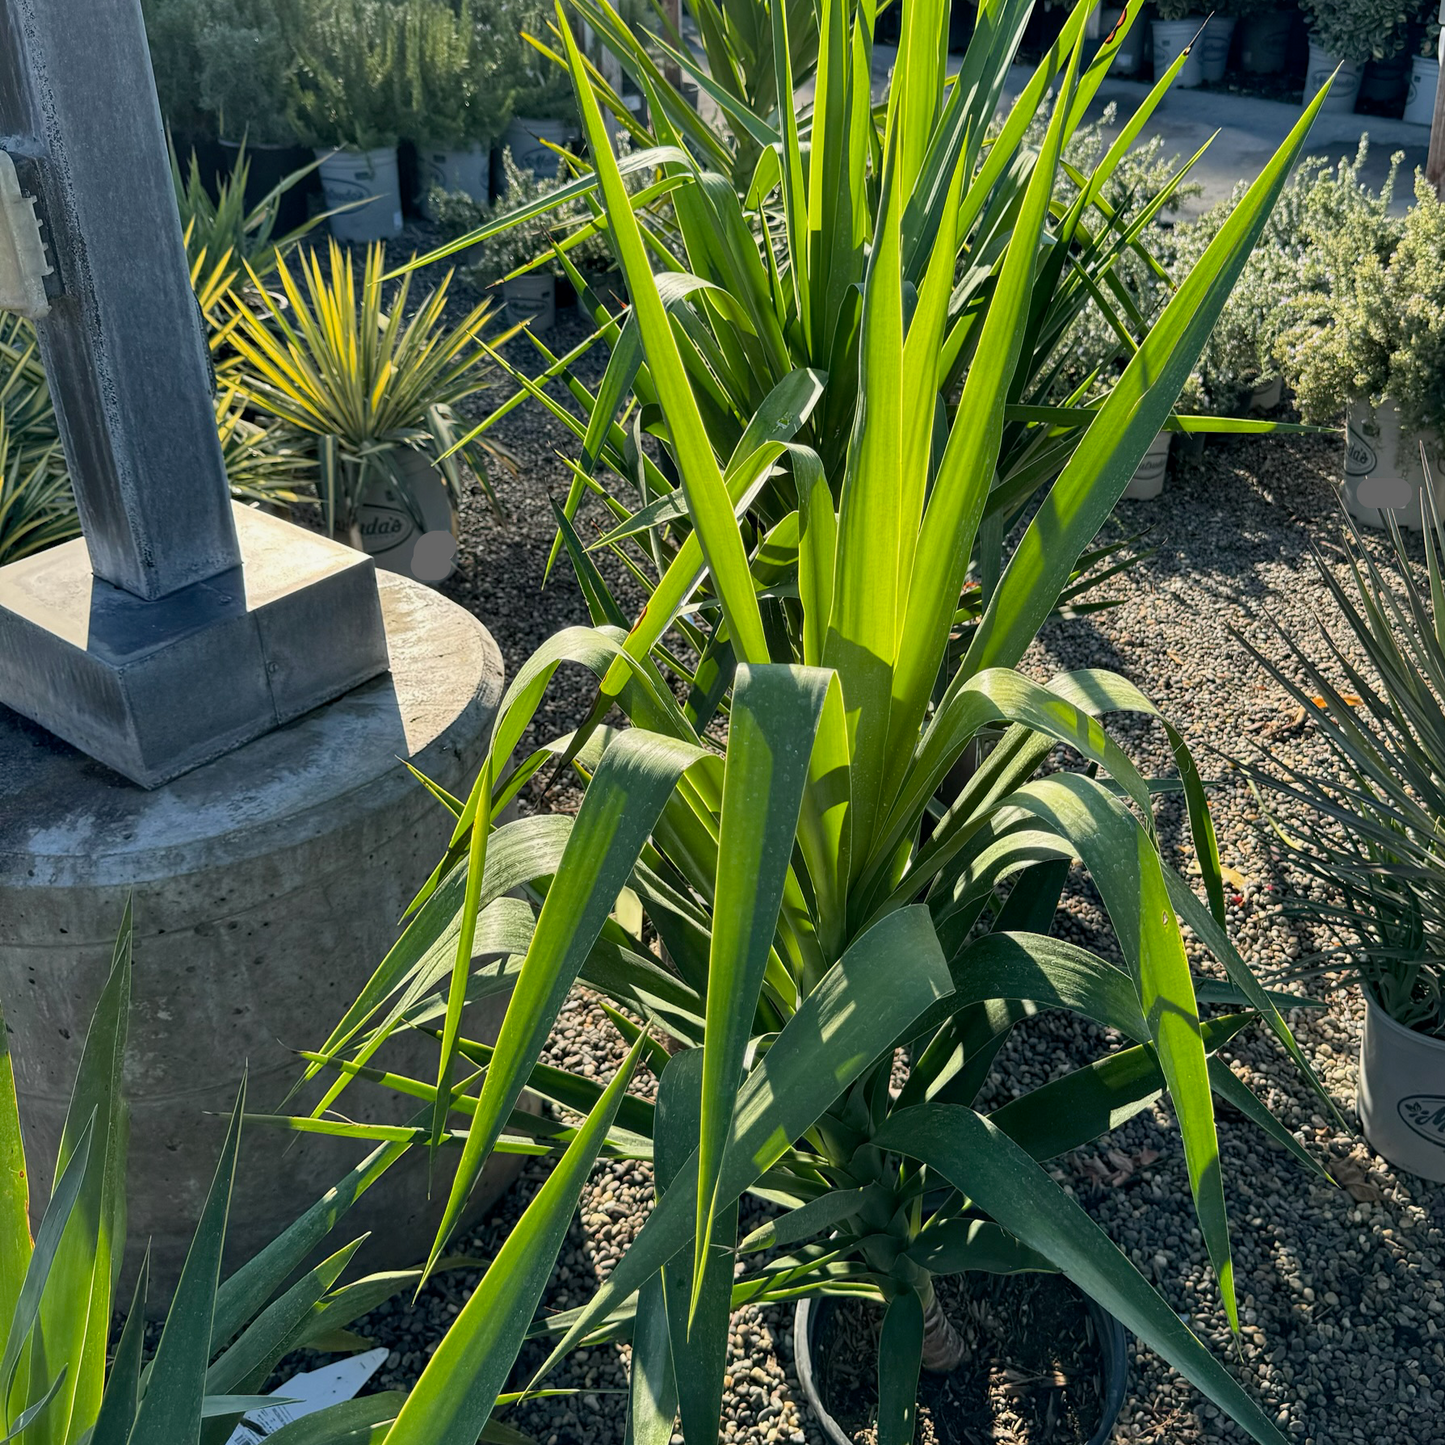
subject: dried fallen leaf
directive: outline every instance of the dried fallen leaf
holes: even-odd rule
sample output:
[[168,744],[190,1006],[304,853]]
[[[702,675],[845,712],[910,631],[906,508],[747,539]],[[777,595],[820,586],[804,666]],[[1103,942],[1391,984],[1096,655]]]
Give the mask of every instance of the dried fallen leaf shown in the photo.
[[1328,1166],[1328,1171],[1349,1194],[1355,1202],[1377,1202],[1383,1199],[1383,1192],[1370,1181],[1365,1166],[1356,1158],[1352,1156],[1332,1161]]

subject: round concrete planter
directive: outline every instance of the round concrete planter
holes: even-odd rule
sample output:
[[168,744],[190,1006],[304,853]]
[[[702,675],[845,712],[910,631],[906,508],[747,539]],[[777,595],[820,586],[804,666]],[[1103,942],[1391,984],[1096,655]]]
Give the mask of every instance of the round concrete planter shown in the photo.
[[1419,442],[1424,442],[1435,484],[1437,503],[1445,503],[1445,460],[1439,436],[1431,432],[1417,438],[1405,437],[1398,409],[1388,402],[1376,409],[1353,403],[1348,407],[1344,460],[1344,502],[1350,514],[1368,526],[1385,528],[1385,511],[1392,512],[1401,527],[1418,528],[1421,524],[1420,496],[1425,480],[1419,454]]
[[1394,1165],[1426,1179],[1445,1183],[1445,1041],[1416,1032],[1396,1022],[1377,1004],[1365,988],[1366,1016],[1362,1034],[1357,1092],[1357,1105],[1363,1131],[1372,1146]]
[[575,135],[575,128],[566,121],[547,118],[516,117],[510,123],[501,140],[501,145],[511,150],[513,160],[520,169],[529,169],[540,179],[551,179],[556,177],[560,163],[557,155],[546,143],[566,147]]
[[433,585],[444,580],[453,570],[456,551],[457,514],[444,478],[423,454],[410,447],[398,447],[395,455],[405,484],[405,495],[391,479],[379,477],[369,483],[358,510],[362,547],[383,569]]
[[354,207],[330,218],[329,225],[337,240],[348,243],[366,243],[390,238],[400,233],[403,223],[397,152],[394,146],[364,152],[344,149],[320,149],[315,153],[321,162],[319,172],[328,211],[349,205]]
[[1408,122],[1425,126],[1432,124],[1440,73],[1440,61],[1435,57],[1416,56],[1413,60],[1403,119]]
[[1363,67],[1358,63],[1340,60],[1326,52],[1311,39],[1309,45],[1309,57],[1303,96],[1304,101],[1307,105],[1337,70],[1333,85],[1321,109],[1328,113],[1350,113],[1354,111],[1362,79]]
[[417,150],[420,198],[424,205],[428,192],[433,188],[461,192],[477,203],[485,205],[491,201],[491,149],[476,146],[466,149],[450,149],[418,145]]
[[1216,13],[1211,15],[1199,43],[1201,69],[1205,82],[1213,84],[1223,81],[1236,27],[1236,17]]
[[1149,500],[1158,497],[1162,492],[1164,486],[1173,433],[1161,432],[1147,450],[1123,494],[1124,499]]
[[[1191,45],[1204,22],[1203,15],[1176,21],[1153,20],[1151,30],[1153,50],[1154,75],[1160,78],[1174,62],[1182,50]],[[1194,45],[1189,58],[1180,71],[1174,83],[1180,88],[1195,88],[1203,84],[1205,78],[1201,54],[1201,45]]]
[[513,323],[529,321],[533,331],[551,330],[557,322],[556,276],[534,272],[501,283],[500,288],[507,310],[508,320]]
[[[136,966],[125,1083],[132,1117],[128,1198],[132,1269],[148,1238],[156,1299],[174,1285],[214,1170],[243,1069],[249,1068],[250,1112],[307,1112],[318,1096],[311,1088],[284,1102],[300,1071],[294,1050],[320,1045],[398,936],[397,921],[445,848],[453,820],[407,770],[406,761],[453,793],[466,793],[484,751],[502,686],[501,658],[489,633],[468,613],[417,582],[378,574],[392,672],[152,792],[136,786],[0,707],[0,988],[15,1068],[36,1219],[46,1198],[70,1089],[126,900],[133,899]],[[283,1134],[256,1123],[246,1128],[230,1215],[229,1258],[233,1265],[256,1251],[358,1162],[368,1148],[340,1138]],[[345,1240],[373,1230],[365,1263],[372,1269],[405,1266],[425,1257],[447,1188],[445,1176],[428,1181],[426,1160],[405,1158],[390,1169],[346,1218]],[[419,1078],[435,1072],[435,1043],[419,1034],[392,1039],[377,1055],[377,1065]],[[342,1098],[346,1114],[358,1120],[399,1124],[415,1111],[387,1091],[357,1084]],[[472,1038],[495,1039],[504,999],[464,1025]],[[513,1177],[519,1160],[504,1159],[476,1201],[484,1209]]]
[[[833,1445],[853,1445],[853,1439],[832,1416],[819,1391],[816,1366],[818,1334],[837,1302],[832,1298],[800,1300],[795,1308],[794,1329],[794,1360],[799,1379],[809,1406],[825,1438]],[[1119,1322],[1091,1300],[1082,1301],[1091,1318],[1098,1336],[1104,1364],[1102,1385],[1103,1411],[1101,1422],[1088,1445],[1106,1445],[1122,1410],[1128,1382],[1127,1333]]]

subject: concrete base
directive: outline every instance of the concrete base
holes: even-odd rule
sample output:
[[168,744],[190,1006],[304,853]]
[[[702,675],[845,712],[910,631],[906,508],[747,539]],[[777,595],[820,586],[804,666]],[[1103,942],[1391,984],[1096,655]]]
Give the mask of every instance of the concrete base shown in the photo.
[[[293,722],[151,792],[135,786],[14,713],[0,710],[0,992],[14,1057],[35,1207],[46,1199],[68,1097],[127,894],[134,895],[135,987],[126,1082],[132,1113],[129,1189],[131,1243],[152,1242],[152,1274],[165,1294],[179,1272],[215,1164],[244,1064],[249,1063],[251,1111],[275,1111],[299,1073],[293,1049],[321,1044],[397,935],[396,921],[448,842],[451,818],[407,772],[403,758],[453,792],[466,790],[483,753],[501,691],[502,662],[490,634],[466,612],[418,583],[382,573],[378,578],[392,671]],[[230,1263],[257,1249],[356,1162],[364,1150],[349,1141],[282,1134],[257,1126],[247,1132],[231,1212]],[[425,1159],[403,1159],[347,1217],[338,1240],[373,1229],[370,1266],[411,1264],[425,1255],[448,1181],[435,1179],[430,1200]],[[397,1097],[359,1083],[341,1101],[349,1117],[397,1122],[415,1112]],[[395,1040],[377,1057],[382,1066],[423,1077],[435,1068],[435,1044],[420,1036]],[[496,1017],[467,1021],[474,1036],[495,1037]],[[515,1175],[504,1159],[491,1197]]]
[[255,509],[232,504],[243,565],[150,602],[94,576],[85,539],[77,539],[0,568],[0,701],[139,784],[152,788],[316,708],[385,671],[387,649],[371,560],[356,551]]

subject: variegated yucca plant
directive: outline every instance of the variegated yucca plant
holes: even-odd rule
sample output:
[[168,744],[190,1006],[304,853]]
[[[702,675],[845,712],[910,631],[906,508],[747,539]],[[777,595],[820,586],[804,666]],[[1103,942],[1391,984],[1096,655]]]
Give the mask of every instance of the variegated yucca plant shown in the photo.
[[[1229,1039],[1258,1019],[1310,1076],[1290,1028],[1227,937],[1218,853],[1200,774],[1168,723],[1204,896],[1161,853],[1148,783],[1099,719],[1155,710],[1126,679],[1093,670],[1036,682],[1017,668],[1170,411],[1303,143],[1316,100],[1150,328],[1127,316],[1109,259],[1139,239],[1102,198],[1105,181],[1172,77],[1166,76],[1091,175],[1068,174],[1060,159],[1133,16],[1084,64],[1081,6],[1001,126],[990,127],[1029,4],[987,0],[957,75],[946,73],[942,0],[906,0],[894,82],[885,104],[870,99],[871,5],[825,0],[812,104],[796,106],[783,7],[769,7],[779,81],[755,108],[714,86],[730,126],[756,144],[756,167],[739,178],[729,135],[698,120],[602,0],[575,0],[576,14],[617,53],[647,96],[654,127],[620,165],[607,147],[603,111],[625,109],[581,53],[559,8],[556,50],[573,74],[596,173],[576,182],[611,240],[632,304],[622,317],[593,308],[611,360],[595,394],[549,356],[580,406],[577,489],[558,521],[593,618],[548,640],[512,680],[471,795],[439,798],[457,815],[451,846],[417,900],[406,931],[311,1064],[337,1073],[317,1114],[292,1127],[369,1134],[324,1113],[351,1081],[364,1077],[423,1100],[431,1119],[395,1136],[462,1155],[432,1256],[440,1259],[490,1150],[555,1150],[575,1131],[517,1109],[523,1089],[585,1113],[601,1085],[538,1061],[561,1007],[578,981],[602,995],[661,1076],[657,1103],[624,1100],[603,1153],[653,1161],[658,1200],[642,1231],[586,1306],[536,1324],[561,1353],[587,1339],[631,1333],[631,1441],[716,1440],[730,1308],[824,1294],[861,1296],[882,1306],[878,1441],[910,1440],[919,1368],[952,1366],[959,1346],[932,1281],[955,1271],[1061,1270],[1261,1441],[1283,1440],[1271,1420],[1044,1166],[1168,1096],[1177,1117],[1195,1209],[1230,1323],[1238,1311],[1212,1096],[1224,1097],[1311,1170],[1319,1168],[1218,1055]],[[495,1325],[475,1301],[462,1310],[387,1445],[469,1445],[491,1412],[497,1377],[468,1363]],[[1016,1021],[1038,1008],[1066,1008],[1120,1036],[1093,1064],[989,1112],[977,1106],[981,1086]],[[1086,302],[1117,311],[1127,365],[1089,407],[1036,405],[1059,335]],[[596,674],[598,703],[582,729],[516,761],[512,755],[564,663]],[[1111,918],[1122,966],[1049,934],[1072,860],[1082,860]],[[572,505],[589,489],[613,510],[610,545],[650,595],[641,617],[626,616],[576,533]],[[570,765],[586,786],[577,816],[508,817],[507,803],[550,765]],[[368,1062],[396,1029],[434,1025],[441,1047],[436,1079],[396,1078]],[[511,995],[494,1048],[462,1036],[467,1003]],[[749,1191],[781,1210],[763,1230],[738,1241],[738,1202]],[[682,249],[663,246],[638,214],[670,196]],[[1224,968],[1225,980],[1194,976],[1181,922]],[[1061,744],[1088,767],[1040,774]],[[973,772],[958,766],[980,738],[998,739]],[[639,166],[655,180],[631,196],[621,173]],[[1040,108],[1049,122],[1037,147],[1023,141]],[[907,1080],[889,1088],[900,1048]]]

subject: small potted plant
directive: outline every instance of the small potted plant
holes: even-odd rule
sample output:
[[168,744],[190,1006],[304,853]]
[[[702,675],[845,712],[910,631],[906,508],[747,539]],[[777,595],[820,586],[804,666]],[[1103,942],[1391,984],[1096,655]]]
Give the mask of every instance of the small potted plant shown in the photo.
[[1294,284],[1281,294],[1281,325],[1276,350],[1305,422],[1335,423],[1343,416],[1347,426],[1344,481],[1346,507],[1360,520],[1381,527],[1388,511],[1403,525],[1419,525],[1418,495],[1424,483],[1418,446],[1437,453],[1439,419],[1445,412],[1445,207],[1422,177],[1417,177],[1414,204],[1402,218],[1390,214],[1398,154],[1381,192],[1374,194],[1358,179],[1367,153],[1363,142],[1355,159],[1324,175],[1307,218]]
[[298,135],[316,150],[327,207],[338,212],[331,220],[332,235],[346,242],[366,242],[395,236],[403,225],[397,162],[399,127],[403,11],[389,0],[310,0],[300,9],[295,38],[296,61],[289,74],[288,114]]
[[1156,77],[1162,76],[1185,47],[1192,47],[1190,57],[1181,70],[1175,82],[1180,88],[1194,88],[1204,83],[1205,77],[1202,55],[1202,37],[1200,33],[1206,23],[1206,15],[1199,11],[1196,0],[1157,0],[1152,30],[1154,69]]
[[511,118],[512,81],[517,61],[517,43],[504,26],[491,25],[475,8],[471,0],[460,0],[459,8],[448,0],[405,0],[404,17],[401,132],[417,144],[422,196],[433,187],[459,192],[484,205],[491,197],[491,149]]
[[1409,85],[1403,117],[1406,121],[1427,126],[1432,124],[1440,74],[1440,25],[1436,0],[1425,0],[1421,15],[1422,24],[1420,41],[1412,61]]
[[1309,28],[1309,59],[1303,96],[1307,103],[1334,74],[1334,82],[1323,109],[1336,112],[1353,112],[1358,97],[1366,60],[1386,60],[1400,49],[1409,17],[1399,0],[1382,5],[1379,0],[1299,0]]
[[1356,1099],[1366,1139],[1389,1161],[1424,1178],[1445,1182],[1445,849],[1445,760],[1440,731],[1445,657],[1438,606],[1442,528],[1433,498],[1426,492],[1421,517],[1432,543],[1426,549],[1428,585],[1420,579],[1399,529],[1392,530],[1393,566],[1377,564],[1353,536],[1342,539],[1348,568],[1341,574],[1316,553],[1320,580],[1333,596],[1338,624],[1329,626],[1332,664],[1321,666],[1298,639],[1289,639],[1290,663],[1283,667],[1255,654],[1310,718],[1328,750],[1329,765],[1321,771],[1274,762],[1251,769],[1268,799],[1279,847],[1287,861],[1322,888],[1290,910],[1323,930],[1325,947],[1293,975],[1304,978],[1339,969],[1356,979],[1366,1000]]
[[229,304],[235,325],[227,337],[238,357],[223,378],[250,406],[310,441],[318,463],[316,489],[329,533],[373,555],[381,566],[433,583],[449,575],[456,549],[456,507],[465,489],[464,464],[496,507],[487,469],[507,455],[490,443],[466,436],[453,407],[490,386],[492,371],[485,347],[499,345],[507,335],[480,338],[492,319],[492,303],[484,300],[454,325],[445,320],[450,275],[412,309],[409,276],[389,291],[383,284],[385,255],[380,243],[369,246],[359,286],[352,258],[333,242],[326,263],[311,250],[293,267],[278,257],[275,274],[282,296],[257,288],[256,301],[232,294]]

